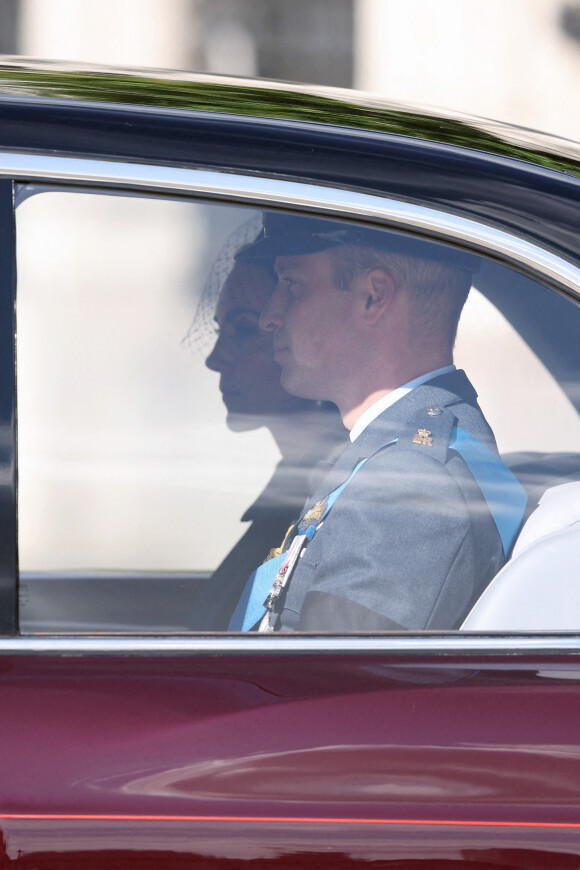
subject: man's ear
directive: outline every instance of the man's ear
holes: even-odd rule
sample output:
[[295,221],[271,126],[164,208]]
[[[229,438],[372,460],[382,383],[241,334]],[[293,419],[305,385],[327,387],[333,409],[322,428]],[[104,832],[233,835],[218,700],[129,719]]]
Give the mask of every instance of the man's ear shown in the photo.
[[395,284],[390,274],[382,268],[378,267],[371,270],[357,282],[356,291],[359,295],[359,309],[363,318],[367,324],[373,325],[380,319],[391,304],[396,294]]

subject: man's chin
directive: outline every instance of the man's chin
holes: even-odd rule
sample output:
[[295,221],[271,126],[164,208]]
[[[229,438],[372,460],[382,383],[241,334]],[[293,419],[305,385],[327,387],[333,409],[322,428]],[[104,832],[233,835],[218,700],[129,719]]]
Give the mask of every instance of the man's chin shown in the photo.
[[311,400],[318,400],[322,398],[314,388],[298,376],[295,371],[282,369],[280,382],[282,386],[289,394],[299,398]]

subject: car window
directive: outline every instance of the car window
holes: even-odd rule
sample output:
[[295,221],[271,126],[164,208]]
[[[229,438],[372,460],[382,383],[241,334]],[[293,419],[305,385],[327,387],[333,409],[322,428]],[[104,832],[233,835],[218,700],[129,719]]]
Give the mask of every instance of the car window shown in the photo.
[[[18,275],[18,494],[21,627],[25,633],[96,631],[240,631],[262,626],[265,631],[367,631],[457,629],[511,554],[520,529],[546,490],[580,479],[578,395],[578,306],[568,296],[510,268],[456,247],[357,223],[209,202],[56,190],[29,196],[26,187],[17,211]],[[253,587],[246,580],[271,555]]]

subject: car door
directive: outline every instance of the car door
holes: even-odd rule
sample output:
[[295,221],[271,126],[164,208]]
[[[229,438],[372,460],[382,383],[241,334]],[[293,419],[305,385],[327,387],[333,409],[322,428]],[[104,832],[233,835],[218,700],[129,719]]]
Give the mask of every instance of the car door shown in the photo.
[[[578,470],[577,360],[579,270],[540,245],[445,212],[331,187],[208,171],[53,157],[37,165],[33,155],[14,166],[3,154],[2,217],[3,443],[4,447],[0,754],[3,867],[117,866],[426,866],[578,866],[579,664],[576,632],[476,631],[274,634],[193,631],[191,619],[200,590],[246,529],[239,519],[269,480],[281,456],[267,424],[229,429],[215,371],[204,366],[215,339],[207,332],[235,254],[260,232],[261,212],[283,209],[406,233],[483,258],[457,337],[456,360],[470,370],[502,452],[547,485],[549,473],[533,474],[540,457],[556,456],[557,482],[573,482]],[[17,268],[17,351],[13,354],[14,254]],[[18,492],[14,421],[18,401]]]

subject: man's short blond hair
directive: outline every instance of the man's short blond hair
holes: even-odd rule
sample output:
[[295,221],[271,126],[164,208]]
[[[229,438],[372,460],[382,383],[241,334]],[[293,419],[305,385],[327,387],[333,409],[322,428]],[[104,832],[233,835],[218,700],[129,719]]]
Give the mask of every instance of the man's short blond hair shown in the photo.
[[333,261],[333,280],[339,290],[348,290],[356,279],[376,268],[382,269],[390,275],[396,287],[405,289],[413,302],[414,322],[417,329],[440,330],[446,332],[451,346],[454,342],[460,315],[470,290],[472,279],[468,272],[439,260],[430,260],[356,245],[344,244],[330,250]]

